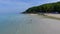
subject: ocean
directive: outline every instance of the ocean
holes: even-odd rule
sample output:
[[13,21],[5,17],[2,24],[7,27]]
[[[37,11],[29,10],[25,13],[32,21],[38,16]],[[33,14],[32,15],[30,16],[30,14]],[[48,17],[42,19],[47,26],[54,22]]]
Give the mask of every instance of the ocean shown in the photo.
[[31,20],[32,18],[28,15],[24,14],[26,15],[22,14],[17,14],[11,15],[13,14],[9,15],[0,15],[0,34],[31,34],[31,30],[30,32],[31,28]]

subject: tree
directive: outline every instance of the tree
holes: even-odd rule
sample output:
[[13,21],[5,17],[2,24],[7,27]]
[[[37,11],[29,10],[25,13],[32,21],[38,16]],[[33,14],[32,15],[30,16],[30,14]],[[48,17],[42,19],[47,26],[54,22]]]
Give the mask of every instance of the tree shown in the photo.
[[27,9],[25,12],[26,13],[42,13],[40,12],[47,13],[56,12],[56,11],[60,13],[60,2],[55,2],[57,3],[52,3],[44,4],[39,6],[35,6]]

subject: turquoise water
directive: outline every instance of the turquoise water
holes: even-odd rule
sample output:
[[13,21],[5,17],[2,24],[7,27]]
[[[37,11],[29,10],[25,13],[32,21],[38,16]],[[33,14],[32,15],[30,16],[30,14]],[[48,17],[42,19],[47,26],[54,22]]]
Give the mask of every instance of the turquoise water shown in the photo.
[[[27,15],[21,14],[16,14],[14,15],[0,15],[0,34],[28,34],[24,31],[26,31],[26,27],[24,27],[29,25],[24,25],[29,22],[29,18],[31,18]],[[28,27],[28,29],[29,29],[29,28]]]

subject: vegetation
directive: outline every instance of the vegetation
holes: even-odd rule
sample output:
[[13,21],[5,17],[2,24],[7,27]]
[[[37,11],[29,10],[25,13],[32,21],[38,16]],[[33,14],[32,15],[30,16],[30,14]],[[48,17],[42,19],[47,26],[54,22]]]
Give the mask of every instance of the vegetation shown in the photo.
[[38,6],[36,6],[29,8],[25,11],[22,13],[53,13],[57,12],[60,13],[60,2],[55,2],[57,3],[51,3],[45,4]]

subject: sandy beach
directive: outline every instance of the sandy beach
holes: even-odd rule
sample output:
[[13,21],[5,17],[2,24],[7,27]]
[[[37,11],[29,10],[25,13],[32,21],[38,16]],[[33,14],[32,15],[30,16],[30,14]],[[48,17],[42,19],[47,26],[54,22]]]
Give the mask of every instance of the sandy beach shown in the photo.
[[60,14],[45,14],[45,15],[54,17],[59,18],[60,18]]
[[60,20],[56,20],[47,18],[43,18],[42,16],[32,16],[32,21],[33,19],[31,27],[32,32],[31,30],[32,34],[60,34]]
[[[19,33],[24,34],[60,34],[60,21],[58,20],[51,19],[47,18],[43,18],[42,16],[34,15],[29,15],[28,23],[21,24],[20,28],[22,29],[16,31],[19,31],[16,33],[21,34]],[[33,19],[32,20],[32,21],[29,20]]]

